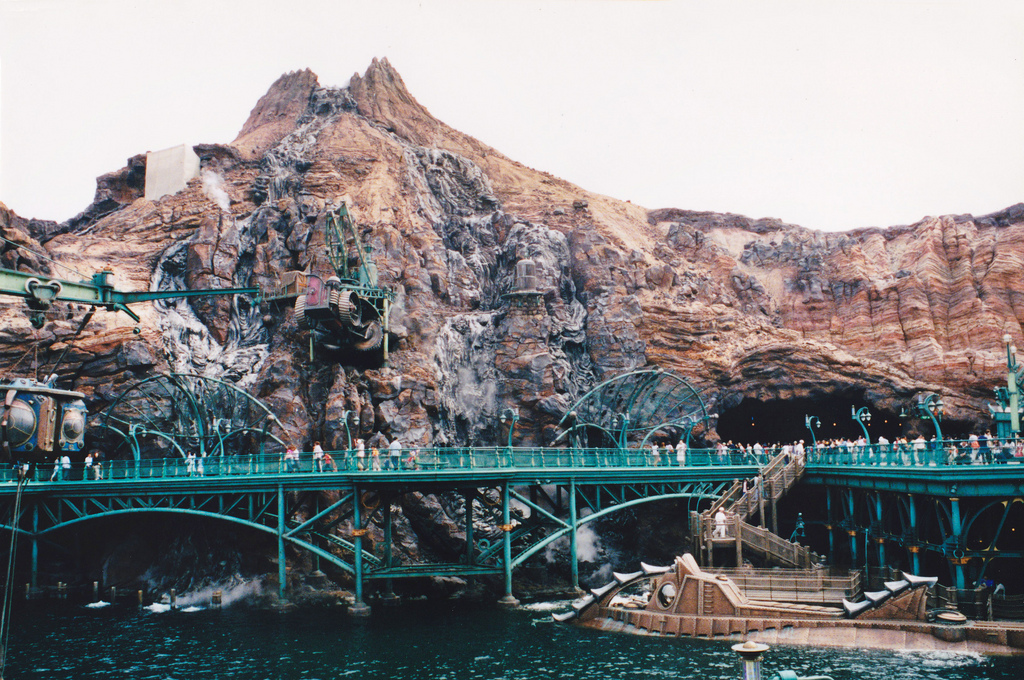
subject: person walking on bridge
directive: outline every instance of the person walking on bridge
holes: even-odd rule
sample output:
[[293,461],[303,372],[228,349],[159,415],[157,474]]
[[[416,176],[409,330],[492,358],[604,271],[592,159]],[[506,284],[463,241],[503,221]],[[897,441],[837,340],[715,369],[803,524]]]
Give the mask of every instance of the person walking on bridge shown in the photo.
[[285,468],[287,472],[299,472],[299,453],[297,449],[293,444],[289,444],[284,455]]
[[314,468],[316,472],[324,472],[324,451],[319,441],[316,441],[313,446],[312,453]]
[[686,445],[685,439],[681,438],[675,447],[677,464],[681,467],[686,465],[687,443]]
[[361,471],[365,470],[365,446],[364,442],[361,438],[357,438],[354,443],[355,449],[355,455],[357,467],[357,470]]
[[388,447],[389,459],[387,463],[389,469],[396,471],[400,469],[402,446],[401,442],[396,438],[390,442]]

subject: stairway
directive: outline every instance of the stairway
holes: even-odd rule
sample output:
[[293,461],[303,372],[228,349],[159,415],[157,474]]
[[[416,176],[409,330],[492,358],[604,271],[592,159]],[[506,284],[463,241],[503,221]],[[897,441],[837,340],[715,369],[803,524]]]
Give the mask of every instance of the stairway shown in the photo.
[[[715,546],[735,545],[738,565],[742,565],[743,554],[752,554],[769,564],[782,567],[809,568],[821,562],[822,558],[805,546],[780,537],[775,532],[747,522],[751,517],[772,510],[772,525],[777,532],[777,522],[774,510],[778,502],[802,476],[804,469],[804,458],[780,453],[761,470],[762,484],[747,484],[747,489],[739,479],[704,513],[691,512],[691,535],[695,539],[694,553],[703,557],[707,567],[711,566],[711,557]],[[715,537],[714,532],[714,517],[720,507],[729,516],[724,537]]]

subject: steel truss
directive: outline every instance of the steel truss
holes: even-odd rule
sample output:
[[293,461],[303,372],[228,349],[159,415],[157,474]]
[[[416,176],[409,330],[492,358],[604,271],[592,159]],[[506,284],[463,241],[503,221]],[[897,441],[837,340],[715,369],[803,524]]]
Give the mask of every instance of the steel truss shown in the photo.
[[1014,560],[1017,571],[1024,562],[1024,499],[1017,497],[973,497],[937,496],[855,488],[828,487],[826,491],[828,540],[830,563],[842,554],[854,566],[896,567],[915,573],[946,570],[950,581],[960,590],[984,580],[996,560]]
[[[648,472],[648,478],[622,482],[621,469],[566,470],[534,479],[523,479],[523,474],[509,471],[463,475],[433,475],[424,480],[388,479],[385,474],[369,478],[352,475],[330,480],[318,475],[279,476],[260,479],[202,478],[148,484],[129,480],[82,482],[61,488],[51,485],[26,486],[19,517],[10,517],[14,505],[9,503],[0,528],[19,531],[31,546],[31,586],[38,587],[39,543],[90,520],[130,515],[172,513],[225,521],[273,536],[277,540],[279,594],[286,597],[286,547],[312,554],[316,568],[326,563],[351,576],[355,583],[356,609],[363,604],[363,586],[369,580],[384,580],[386,593],[392,592],[392,579],[429,576],[491,577],[504,578],[505,598],[512,599],[512,571],[555,541],[568,536],[573,586],[578,587],[576,530],[615,511],[658,500],[685,499],[694,507],[712,502],[739,477],[753,474],[752,468],[726,466],[702,469],[670,468]],[[461,497],[464,507],[465,551],[450,561],[414,564],[400,563],[394,549],[395,525],[394,510],[412,492]],[[5,502],[13,497],[0,494]]]

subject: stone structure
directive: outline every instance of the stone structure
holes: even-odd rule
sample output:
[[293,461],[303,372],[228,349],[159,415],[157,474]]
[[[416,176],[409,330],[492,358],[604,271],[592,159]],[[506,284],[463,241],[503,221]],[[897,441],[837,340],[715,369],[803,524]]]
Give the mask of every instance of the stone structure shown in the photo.
[[167,195],[176,193],[186,187],[188,181],[199,176],[200,166],[200,159],[191,148],[185,145],[180,145],[160,151],[146,153],[145,192],[144,196],[146,200],[155,201]]

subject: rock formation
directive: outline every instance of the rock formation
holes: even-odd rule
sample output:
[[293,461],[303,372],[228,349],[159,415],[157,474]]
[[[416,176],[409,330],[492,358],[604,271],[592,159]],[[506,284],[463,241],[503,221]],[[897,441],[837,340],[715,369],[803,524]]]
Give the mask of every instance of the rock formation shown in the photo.
[[[413,98],[390,63],[376,60],[346,88],[324,87],[309,70],[283,75],[260,100],[233,143],[197,145],[203,173],[184,190],[153,202],[144,199],[145,156],[132,157],[124,168],[99,178],[94,204],[63,225],[22,219],[0,206],[2,266],[76,280],[109,267],[120,290],[273,286],[283,272],[294,269],[330,276],[323,235],[325,213],[343,197],[379,265],[381,283],[397,293],[390,361],[379,369],[309,355],[307,338],[286,309],[270,316],[250,300],[221,297],[138,305],[140,335],[123,314],[97,314],[71,348],[60,372],[61,384],[83,391],[94,419],[126,386],[157,371],[193,371],[238,383],[276,410],[289,436],[308,450],[314,439],[339,448],[346,437],[339,414],[358,411],[362,435],[382,434],[422,445],[494,444],[502,434],[496,416],[505,406],[520,408],[517,444],[547,444],[555,437],[554,423],[592,384],[618,373],[653,364],[677,370],[702,390],[714,411],[725,412],[749,398],[763,402],[857,394],[873,407],[895,413],[921,389],[942,392],[948,417],[968,429],[985,427],[986,403],[1005,372],[1004,332],[1021,346],[1024,315],[1024,203],[992,215],[928,217],[913,225],[829,234],[771,220],[673,209],[652,210],[592,193],[522,164],[437,120]],[[35,331],[14,299],[4,305],[0,368],[31,373],[31,361],[58,353],[78,323],[79,310],[55,309],[45,328]],[[537,264],[538,305],[512,304],[516,263],[527,257]]]

